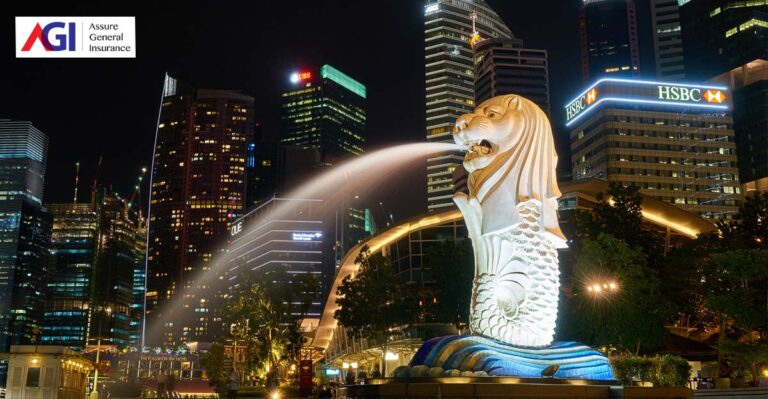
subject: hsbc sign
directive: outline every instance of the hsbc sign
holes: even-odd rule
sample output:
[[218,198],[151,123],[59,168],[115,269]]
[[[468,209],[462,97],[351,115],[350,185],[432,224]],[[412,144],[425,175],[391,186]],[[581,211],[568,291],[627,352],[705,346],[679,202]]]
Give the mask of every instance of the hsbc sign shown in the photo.
[[633,107],[646,106],[657,107],[662,109],[680,107],[695,109],[699,108],[711,110],[728,110],[730,106],[726,87],[690,84],[678,84],[674,82],[662,82],[615,78],[605,78],[596,82],[578,96],[565,105],[565,123],[568,127],[600,107],[600,103],[616,104],[624,107],[629,106]]
[[687,87],[663,85],[658,85],[658,99],[668,101],[695,102],[699,103],[704,102],[718,104],[722,103],[727,99],[723,91],[716,89],[707,89]]

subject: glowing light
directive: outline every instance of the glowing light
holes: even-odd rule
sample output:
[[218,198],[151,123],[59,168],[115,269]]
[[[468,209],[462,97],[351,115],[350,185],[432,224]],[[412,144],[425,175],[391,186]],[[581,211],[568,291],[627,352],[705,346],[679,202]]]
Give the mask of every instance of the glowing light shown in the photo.
[[37,364],[39,361],[39,359],[35,358],[34,358],[31,360],[32,364]]
[[357,362],[353,362],[352,361],[351,366],[353,369],[357,369],[358,368],[358,364]]
[[642,85],[667,85],[681,87],[712,89],[726,91],[728,87],[720,86],[702,85],[684,84],[669,82],[653,81],[639,80],[615,78],[604,78],[599,80],[588,86],[589,88],[565,104],[570,104],[587,94],[592,89],[602,83],[607,82],[626,83]]
[[343,361],[342,368],[346,370],[350,368],[350,364],[346,362],[344,362]]
[[273,391],[270,396],[271,398],[272,399],[279,399],[280,397],[279,392],[277,391]]
[[312,79],[312,73],[308,71],[302,71],[300,72],[295,72],[290,75],[290,79],[291,83],[297,83]]
[[586,101],[587,105],[590,105],[595,102],[597,98],[597,93],[598,95],[596,88],[593,87],[592,89],[587,92],[586,97]]
[[635,98],[615,97],[607,97],[599,100],[592,104],[592,106],[578,114],[573,119],[566,123],[568,127],[586,115],[591,113],[592,110],[597,109],[597,105],[603,102],[632,103],[646,104],[665,105],[680,107],[690,107],[723,110],[728,110],[728,106],[726,105],[699,104],[695,103],[663,101],[653,100],[647,100]]
[[719,104],[724,102],[726,99],[726,97],[721,90],[707,90],[704,95],[705,100],[711,103],[715,103]]
[[385,355],[385,360],[389,361],[396,360],[399,358],[399,355],[396,353],[391,352],[387,351]]

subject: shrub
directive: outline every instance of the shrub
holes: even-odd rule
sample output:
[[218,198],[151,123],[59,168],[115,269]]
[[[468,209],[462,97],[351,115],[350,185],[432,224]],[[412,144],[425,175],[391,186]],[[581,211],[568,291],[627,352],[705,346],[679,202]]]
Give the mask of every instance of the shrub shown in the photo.
[[655,359],[632,355],[628,355],[615,358],[611,361],[615,377],[620,380],[626,385],[630,385],[635,381],[651,381],[653,377],[656,368]]
[[691,370],[691,365],[684,359],[678,356],[664,355],[658,358],[657,363],[656,377],[653,381],[655,386],[666,387],[682,387],[687,385]]

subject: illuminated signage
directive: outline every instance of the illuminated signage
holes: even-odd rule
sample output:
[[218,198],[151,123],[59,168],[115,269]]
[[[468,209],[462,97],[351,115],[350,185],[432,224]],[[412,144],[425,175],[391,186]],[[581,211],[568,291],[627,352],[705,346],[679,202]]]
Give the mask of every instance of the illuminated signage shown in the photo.
[[311,79],[313,77],[312,76],[311,72],[307,71],[302,71],[304,72],[296,72],[291,75],[290,79],[292,83],[297,83],[306,81]]
[[337,376],[340,374],[340,370],[335,368],[328,368],[330,369],[325,369],[325,375],[328,376]]
[[430,4],[425,7],[425,15],[433,13],[439,10],[439,4]]
[[674,106],[725,110],[729,109],[725,87],[683,84],[625,79],[608,78],[599,80],[565,106],[566,118],[566,126],[570,126],[577,120],[581,118],[602,102],[610,102],[634,104],[665,105]]
[[292,240],[295,241],[311,241],[318,240],[323,237],[321,232],[295,232],[293,233],[292,234]]
[[238,223],[232,226],[231,229],[231,235],[233,236],[239,234],[242,230],[243,225],[242,227],[243,222],[238,222]]

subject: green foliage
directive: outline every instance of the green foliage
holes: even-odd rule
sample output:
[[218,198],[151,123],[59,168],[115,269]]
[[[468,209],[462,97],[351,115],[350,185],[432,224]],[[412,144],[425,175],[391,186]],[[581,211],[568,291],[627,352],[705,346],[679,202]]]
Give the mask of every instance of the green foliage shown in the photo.
[[614,358],[610,361],[614,372],[614,376],[626,385],[631,385],[635,381],[651,381],[656,369],[656,365],[653,359],[641,356],[633,355],[627,355]]
[[435,245],[428,250],[425,259],[425,264],[430,270],[429,279],[435,282],[435,304],[434,321],[438,322],[451,323],[460,328],[468,325],[472,286],[474,275],[474,257],[470,240],[462,240],[457,242],[450,241]]
[[688,362],[688,361],[680,357],[666,354],[660,357],[656,360],[656,366],[655,379],[653,380],[654,386],[665,387],[682,387],[686,386],[689,380],[692,367]]
[[338,296],[337,303],[340,307],[336,310],[335,317],[339,322],[349,329],[351,336],[370,338],[376,337],[384,333],[392,327],[416,321],[420,312],[418,287],[414,284],[408,284],[395,274],[391,260],[378,253],[372,255],[366,246],[355,260],[360,266],[358,272],[353,276],[346,276],[337,290]]
[[643,199],[639,192],[639,188],[635,186],[624,187],[617,183],[611,182],[606,194],[600,193],[597,197],[598,202],[591,211],[577,211],[574,216],[575,231],[577,240],[590,239],[595,240],[600,234],[609,234],[624,242],[632,248],[642,249],[645,253],[654,259],[659,252],[660,244],[656,237],[642,226],[643,222],[641,207]]
[[228,371],[225,367],[225,362],[224,349],[223,345],[217,343],[211,347],[202,361],[202,364],[205,369],[210,384],[221,396],[227,392],[227,381]]
[[706,304],[709,310],[717,314],[721,320],[729,322],[745,336],[751,337],[753,331],[761,327],[765,327],[765,288],[758,289],[755,283],[764,280],[768,272],[768,250],[751,249],[749,250],[735,250],[711,255],[712,261],[715,267],[711,277],[719,289],[711,293],[706,300]]
[[319,290],[319,284],[316,279],[309,277],[298,283],[291,283],[284,271],[277,271],[267,275],[262,282],[247,282],[240,285],[234,292],[230,292],[223,317],[226,324],[231,326],[232,338],[237,340],[239,345],[243,345],[246,352],[247,372],[251,373],[269,369],[273,373],[283,362],[296,359],[303,343],[303,336],[299,327],[300,319],[306,312]]
[[718,349],[725,357],[728,362],[735,370],[735,375],[749,377],[757,383],[761,371],[764,367],[768,367],[768,343],[762,342],[741,342],[733,340],[725,339],[718,344]]
[[664,355],[652,358],[648,357],[633,355],[627,355],[611,359],[611,364],[616,378],[622,381],[623,385],[631,385],[635,382],[652,382],[654,386],[663,387],[683,387],[687,385],[690,375],[691,367],[687,360],[677,356],[669,355]]
[[[593,239],[583,239],[574,270],[573,306],[569,307],[575,335],[577,339],[595,345],[615,346],[633,352],[643,349],[653,349],[663,342],[665,332],[663,325],[668,316],[668,307],[660,293],[661,284],[655,272],[647,266],[647,258],[643,252],[608,234],[602,234]],[[588,290],[589,286],[606,281],[615,282],[618,286],[616,290],[608,290],[598,293]]]

